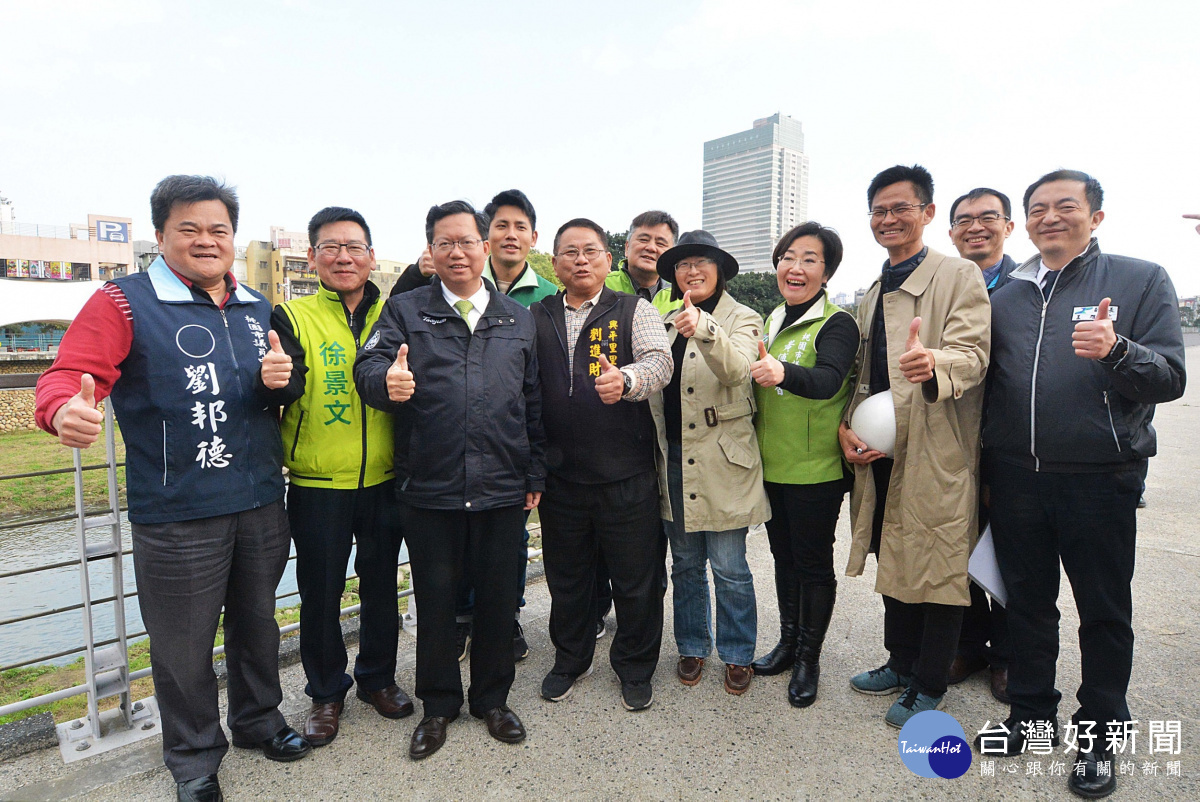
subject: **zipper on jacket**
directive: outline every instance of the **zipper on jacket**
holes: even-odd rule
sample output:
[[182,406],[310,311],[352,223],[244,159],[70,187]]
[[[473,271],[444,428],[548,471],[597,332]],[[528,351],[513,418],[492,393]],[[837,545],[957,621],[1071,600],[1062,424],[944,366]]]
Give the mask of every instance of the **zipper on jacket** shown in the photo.
[[[226,339],[233,365],[234,379],[239,391],[239,402],[244,404],[246,397],[244,390],[241,384],[240,369],[235,349],[230,332],[226,311],[222,307],[219,311],[224,324]],[[257,484],[254,480],[253,472],[247,466],[247,472],[250,477],[251,490],[254,501],[253,508],[259,508],[261,504]],[[250,436],[248,415],[241,414],[244,442],[248,444],[252,442]]]
[[1121,452],[1121,448],[1115,428],[1115,423],[1113,417],[1109,399],[1109,393],[1106,389],[1103,393],[1104,401],[1110,423],[1110,427],[1118,452]]
[[[1035,347],[1034,359],[1032,368],[1030,402],[1030,450],[1035,462],[1035,472],[1040,470],[1040,460],[1036,453],[1036,396],[1037,374],[1040,358],[1040,350],[1044,335],[1044,326],[1048,304],[1057,284],[1057,279],[1055,285],[1051,287],[1050,296],[1043,299],[1039,324],[1039,329],[1037,341]],[[1040,285],[1035,280],[1034,285],[1039,294],[1042,294]]]

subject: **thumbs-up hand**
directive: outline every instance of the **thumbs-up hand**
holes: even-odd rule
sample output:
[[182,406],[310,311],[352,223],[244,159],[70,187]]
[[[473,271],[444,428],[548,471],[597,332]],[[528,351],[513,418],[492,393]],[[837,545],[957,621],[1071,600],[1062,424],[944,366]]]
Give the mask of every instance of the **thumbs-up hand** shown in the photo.
[[681,337],[690,338],[695,334],[700,318],[700,310],[691,303],[691,291],[689,290],[683,295],[683,307],[673,320],[673,324]]
[[601,373],[595,380],[595,388],[602,402],[606,404],[614,404],[621,400],[624,393],[624,375],[621,370],[611,364],[602,353],[599,357]]
[[774,387],[781,383],[784,377],[784,369],[782,363],[776,358],[769,354],[764,343],[760,339],[758,343],[759,359],[751,364],[751,377],[762,387]]
[[293,364],[292,359],[282,348],[277,331],[272,330],[267,333],[270,348],[264,356],[261,363],[260,372],[263,385],[269,389],[280,389],[287,386],[291,376]]
[[53,417],[52,424],[58,435],[61,443],[66,446],[76,448],[88,448],[97,440],[102,428],[103,415],[96,407],[94,378],[90,374],[84,373],[81,378],[80,392],[61,405]]
[[910,325],[904,353],[900,356],[899,365],[902,375],[911,383],[918,384],[932,379],[934,375],[934,356],[932,352],[924,347],[920,341],[919,332],[921,317],[915,317]]
[[1117,336],[1114,331],[1112,321],[1109,316],[1111,299],[1105,298],[1099,303],[1095,320],[1077,322],[1072,335],[1072,345],[1077,356],[1090,359],[1101,359],[1107,357],[1117,343]]
[[415,391],[415,383],[413,374],[409,369],[407,357],[408,353],[408,346],[405,342],[399,347],[396,360],[386,373],[386,382],[389,398],[395,402],[404,402],[410,399]]

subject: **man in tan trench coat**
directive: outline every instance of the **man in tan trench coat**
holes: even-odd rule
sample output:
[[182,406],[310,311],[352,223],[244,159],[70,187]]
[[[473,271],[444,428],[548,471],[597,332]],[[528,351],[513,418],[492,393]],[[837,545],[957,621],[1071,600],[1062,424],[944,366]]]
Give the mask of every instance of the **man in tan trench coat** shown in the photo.
[[[969,552],[977,533],[977,477],[983,385],[990,347],[990,305],[978,267],[966,260],[940,254],[923,245],[923,229],[934,219],[932,176],[921,166],[896,166],[877,174],[868,191],[872,232],[888,253],[888,261],[858,308],[858,324],[865,337],[855,366],[855,387],[839,436],[843,452],[856,471],[851,506],[853,537],[847,575],[861,575],[869,552],[878,559],[876,589],[884,598],[886,665],[852,677],[852,688],[868,695],[903,694],[887,713],[886,723],[899,728],[917,712],[941,708],[965,606],[969,604],[967,568]],[[892,453],[886,455],[863,442],[848,426],[856,407],[869,396],[890,390],[896,409],[896,442]]]

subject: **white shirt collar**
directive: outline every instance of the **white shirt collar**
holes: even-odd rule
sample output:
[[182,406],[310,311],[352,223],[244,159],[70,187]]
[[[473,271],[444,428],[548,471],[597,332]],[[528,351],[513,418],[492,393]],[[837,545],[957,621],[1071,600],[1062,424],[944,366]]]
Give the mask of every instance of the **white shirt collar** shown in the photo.
[[[489,294],[486,284],[481,277],[480,282],[480,287],[477,292],[465,299],[471,302],[475,312],[481,315],[486,309],[489,299]],[[463,299],[456,295],[448,289],[444,283],[441,283],[441,289],[447,304],[453,308],[456,302]]]

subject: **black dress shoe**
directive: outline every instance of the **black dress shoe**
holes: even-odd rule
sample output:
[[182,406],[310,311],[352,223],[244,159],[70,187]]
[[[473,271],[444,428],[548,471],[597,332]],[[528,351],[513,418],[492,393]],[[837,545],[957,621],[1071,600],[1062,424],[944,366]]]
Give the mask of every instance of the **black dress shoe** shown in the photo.
[[502,742],[513,744],[523,741],[526,736],[526,730],[518,716],[506,706],[501,706],[489,710],[482,714],[472,712],[473,717],[485,719],[490,736]]
[[308,741],[292,728],[286,726],[271,738],[258,742],[241,740],[235,737],[232,742],[235,747],[249,749],[260,749],[266,758],[281,762],[291,762],[305,757],[312,751],[312,747]]
[[[1015,721],[1010,719],[1003,722],[1008,731],[1008,735],[1000,733],[994,735],[981,733],[974,740],[975,753],[985,757],[1003,756],[1010,757],[1022,755],[1025,751],[1029,740],[1027,732],[1033,722]],[[1053,727],[1050,742],[1051,747],[1060,745],[1059,735],[1060,729],[1056,718],[1051,723]]]
[[216,774],[212,774],[183,782],[177,783],[177,796],[178,802],[223,802],[223,795]]
[[409,754],[413,760],[420,760],[431,755],[440,749],[445,743],[448,724],[458,718],[457,712],[451,717],[434,716],[427,716],[422,719],[413,732],[410,743]]
[[[1116,786],[1116,778],[1112,764],[1113,753],[1106,751],[1079,752],[1068,780],[1068,789],[1081,797],[1093,799],[1105,797],[1113,793]],[[1100,775],[1099,770],[1099,762],[1108,761],[1109,766],[1108,775]]]

